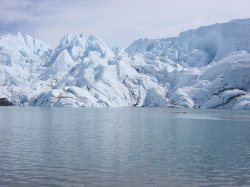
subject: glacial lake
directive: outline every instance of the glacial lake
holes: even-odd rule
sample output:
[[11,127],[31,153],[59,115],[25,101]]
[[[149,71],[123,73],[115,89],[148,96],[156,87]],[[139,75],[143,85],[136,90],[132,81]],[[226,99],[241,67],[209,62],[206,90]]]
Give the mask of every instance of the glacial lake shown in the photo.
[[0,107],[0,187],[35,187],[39,186],[50,187],[80,187],[84,186],[89,187],[211,187],[250,186],[250,111],[190,109],[144,108],[113,108],[109,109],[67,108],[18,107]]

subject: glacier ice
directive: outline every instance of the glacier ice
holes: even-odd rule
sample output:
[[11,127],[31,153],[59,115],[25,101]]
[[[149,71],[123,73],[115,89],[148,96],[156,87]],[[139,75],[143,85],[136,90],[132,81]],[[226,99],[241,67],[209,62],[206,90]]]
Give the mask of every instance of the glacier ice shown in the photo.
[[145,106],[153,107],[158,106],[200,108],[219,108],[250,109],[250,19],[243,19],[199,28],[181,33],[178,37],[159,39],[139,39],[125,49],[109,48],[99,37],[79,35],[75,36],[68,34],[63,37],[57,47],[53,49],[41,41],[20,33],[16,35],[6,35],[0,37],[0,98],[17,105],[28,106],[64,106],[91,107]]

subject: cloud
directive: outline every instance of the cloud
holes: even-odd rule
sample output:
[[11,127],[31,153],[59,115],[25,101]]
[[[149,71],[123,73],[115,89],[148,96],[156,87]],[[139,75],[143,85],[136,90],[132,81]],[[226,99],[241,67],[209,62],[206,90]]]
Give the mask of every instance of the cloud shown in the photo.
[[0,17],[0,33],[20,31],[34,36],[46,42],[50,45],[55,46],[63,35],[67,33],[77,34],[82,33],[86,35],[93,34],[102,37],[108,44],[113,45],[125,46],[134,40],[143,37],[160,38],[158,37],[176,36],[180,32],[189,29],[218,22],[228,21],[233,19],[250,17],[250,12],[248,8],[250,4],[249,0],[180,0],[176,1],[172,0],[127,0],[125,1],[119,0],[40,0],[1,0],[0,7],[0,15],[5,15]]

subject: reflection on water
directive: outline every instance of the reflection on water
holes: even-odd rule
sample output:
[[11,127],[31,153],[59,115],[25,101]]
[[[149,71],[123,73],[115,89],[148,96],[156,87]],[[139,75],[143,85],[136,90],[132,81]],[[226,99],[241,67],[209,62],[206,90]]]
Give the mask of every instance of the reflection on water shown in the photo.
[[116,186],[122,187],[139,186],[169,186],[173,187],[182,186],[186,187],[203,186],[250,186],[250,115],[249,111],[214,110],[171,109],[163,108],[125,108],[103,109],[55,108],[41,108],[1,107],[0,112],[0,186],[9,186],[14,187],[19,186],[105,186],[109,187]]

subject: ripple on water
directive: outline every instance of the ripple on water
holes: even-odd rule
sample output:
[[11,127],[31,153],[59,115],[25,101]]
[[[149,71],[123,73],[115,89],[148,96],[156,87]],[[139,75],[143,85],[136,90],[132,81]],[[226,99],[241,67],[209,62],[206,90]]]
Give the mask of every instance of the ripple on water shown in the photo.
[[132,186],[143,186],[147,187],[164,186],[178,187],[203,186],[250,186],[250,116],[248,111],[175,109],[159,108],[132,108],[98,109],[44,108],[28,108],[12,107],[7,110],[4,106],[0,111],[0,186],[20,187],[39,186],[106,186],[110,187],[115,186],[127,187]]

